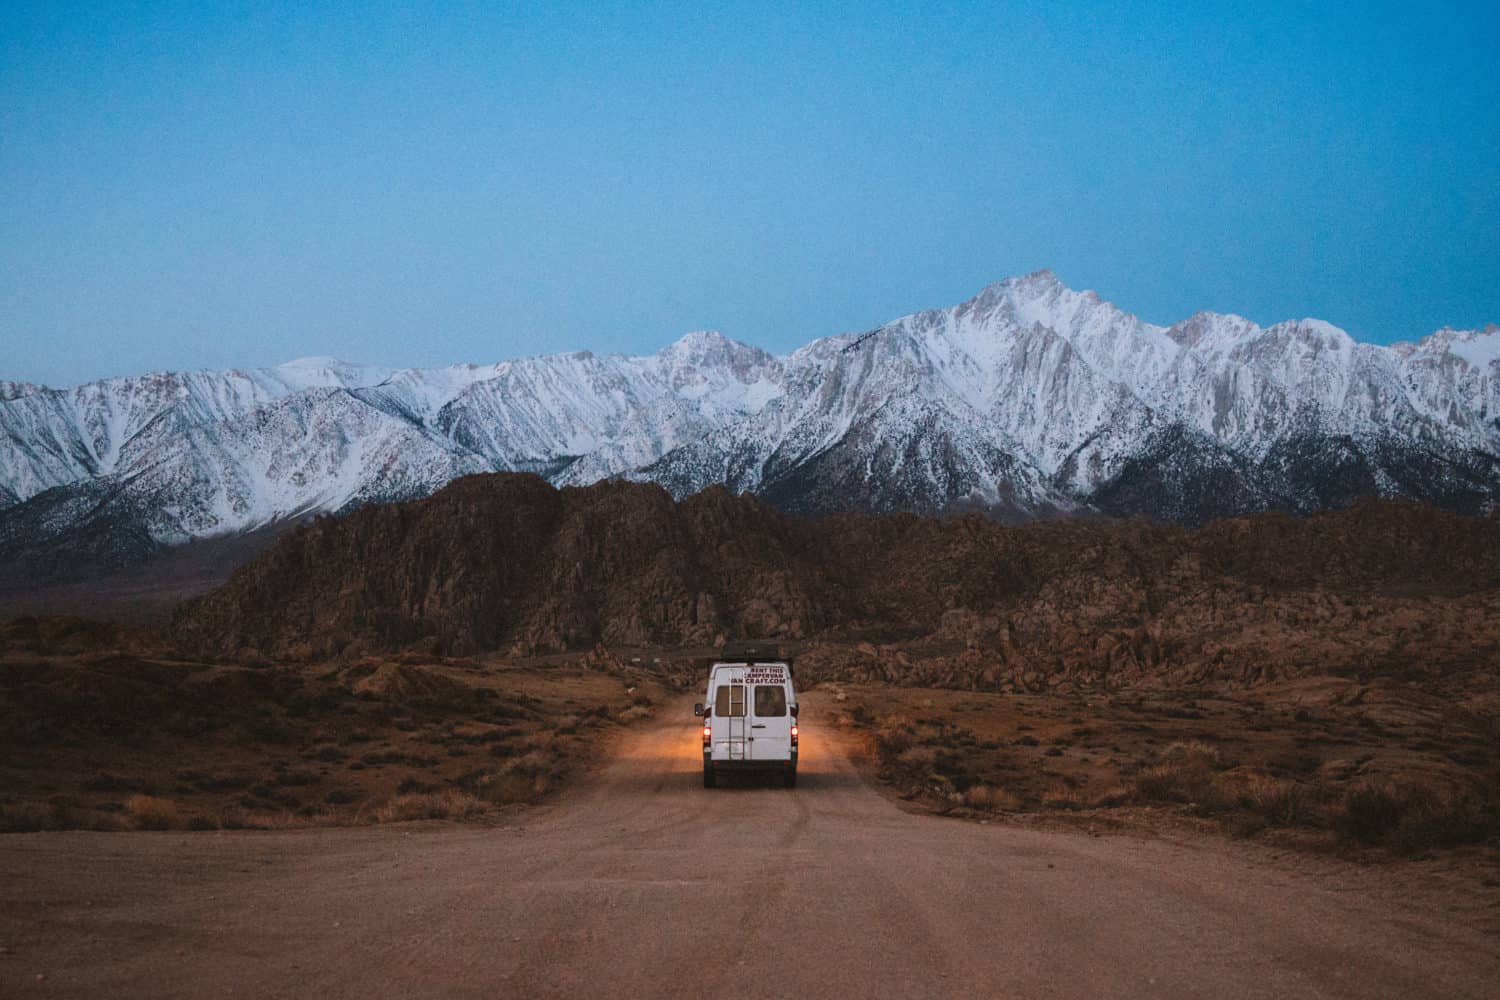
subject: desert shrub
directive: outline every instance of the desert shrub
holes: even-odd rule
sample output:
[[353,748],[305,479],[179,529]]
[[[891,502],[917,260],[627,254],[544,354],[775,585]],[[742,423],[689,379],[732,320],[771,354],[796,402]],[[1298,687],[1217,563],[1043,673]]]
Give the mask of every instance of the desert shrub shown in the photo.
[[1312,822],[1317,798],[1311,788],[1293,781],[1280,779],[1262,774],[1232,776],[1224,775],[1216,782],[1218,797],[1225,802],[1234,804],[1260,819],[1260,826],[1288,827]]
[[535,747],[508,761],[499,771],[476,771],[459,779],[459,785],[485,801],[502,805],[534,801],[552,788],[564,772],[555,751]]
[[1177,741],[1170,744],[1164,749],[1161,756],[1165,763],[1200,766],[1212,769],[1221,766],[1221,756],[1217,748],[1201,741],[1193,740],[1191,741]]
[[467,819],[484,813],[488,808],[485,802],[466,792],[456,789],[448,789],[443,791],[398,795],[375,810],[373,816],[377,822],[397,822],[427,819]]
[[183,824],[175,803],[170,800],[148,795],[136,794],[125,801],[125,811],[131,823],[138,830],[166,830],[178,828]]
[[55,808],[45,804],[32,802],[22,802],[0,806],[0,832],[35,832],[58,828],[55,824]]
[[942,746],[954,748],[978,745],[978,740],[971,731],[963,727],[944,722],[940,722],[929,742]]
[[536,778],[516,771],[507,771],[487,776],[478,786],[484,800],[499,805],[505,805],[530,802],[537,797]]
[[236,805],[229,805],[221,809],[218,820],[218,825],[223,829],[229,830],[252,829],[260,828],[254,815],[243,807]]
[[0,807],[0,832],[28,832],[46,830],[73,830],[118,831],[126,828],[109,810],[93,810],[55,798],[50,803],[21,803]]
[[1409,804],[1408,797],[1390,784],[1365,784],[1348,789],[1334,818],[1334,828],[1343,837],[1367,845],[1377,844],[1383,840],[1396,828]]
[[1020,798],[1009,790],[986,784],[975,784],[963,792],[963,802],[971,808],[987,811],[1012,811],[1019,810],[1022,804]]
[[979,778],[968,755],[946,750],[937,752],[933,768],[934,772],[950,783],[957,791],[962,792],[979,783]]
[[1491,798],[1471,795],[1431,796],[1418,808],[1411,809],[1404,815],[1389,839],[1390,848],[1398,854],[1417,854],[1430,850],[1483,841],[1500,834],[1500,814]]
[[1268,761],[1268,766],[1274,773],[1304,776],[1309,776],[1315,773],[1323,762],[1318,755],[1304,752],[1289,752],[1271,757]]
[[1087,804],[1083,795],[1076,789],[1064,786],[1056,786],[1044,792],[1042,798],[1042,803],[1044,807],[1051,809],[1074,810],[1082,808]]
[[543,794],[553,786],[562,773],[562,768],[555,753],[549,750],[535,749],[510,762],[506,768],[507,773],[523,775],[531,780],[534,796]]
[[211,819],[201,816],[193,816],[187,821],[186,828],[192,831],[209,831],[217,829],[216,825]]
[[1500,804],[1489,789],[1464,793],[1440,793],[1424,786],[1400,786],[1387,782],[1361,785],[1348,790],[1333,817],[1334,830],[1345,838],[1367,846],[1382,845],[1399,854],[1417,854],[1430,850],[1481,841],[1500,833]]
[[874,736],[877,751],[882,755],[888,757],[897,757],[911,747],[914,741],[914,731],[910,723],[903,720],[890,720],[879,728]]
[[1132,798],[1132,790],[1129,786],[1116,785],[1095,796],[1091,804],[1095,808],[1114,808],[1127,804]]
[[1140,770],[1134,778],[1134,788],[1138,798],[1148,801],[1191,803],[1203,810],[1211,810],[1224,804],[1214,780],[1215,769],[1220,763],[1220,756],[1215,748],[1197,741],[1173,742],[1164,749],[1157,762]]
[[916,746],[905,750],[896,756],[896,762],[901,766],[915,770],[925,770],[933,768],[937,761],[937,752],[934,748],[925,746]]

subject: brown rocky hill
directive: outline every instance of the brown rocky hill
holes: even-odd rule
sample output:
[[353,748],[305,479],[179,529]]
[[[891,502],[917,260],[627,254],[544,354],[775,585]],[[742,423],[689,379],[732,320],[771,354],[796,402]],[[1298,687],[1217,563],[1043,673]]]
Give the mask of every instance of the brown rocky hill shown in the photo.
[[416,646],[451,655],[494,649],[537,652],[607,644],[634,647],[708,644],[728,635],[809,641],[806,663],[843,674],[906,677],[936,684],[1013,689],[1145,679],[1257,681],[1317,672],[1382,675],[1465,670],[1500,663],[1500,515],[1469,517],[1406,501],[1367,501],[1343,511],[1305,516],[1263,513],[1191,528],[1140,521],[1077,520],[1003,526],[981,516],[841,515],[813,521],[779,513],[757,498],[712,488],[678,503],[656,485],[617,482],[557,490],[535,475],[466,476],[423,501],[371,507],[292,530],[217,590],[181,606],[172,625],[177,642],[196,653],[314,659]]

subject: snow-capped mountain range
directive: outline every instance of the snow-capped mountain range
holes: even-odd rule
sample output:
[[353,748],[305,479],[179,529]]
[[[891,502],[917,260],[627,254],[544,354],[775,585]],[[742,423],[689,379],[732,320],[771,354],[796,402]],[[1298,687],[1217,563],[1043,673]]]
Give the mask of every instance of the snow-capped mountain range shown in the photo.
[[1273,507],[1302,511],[1345,504],[1362,495],[1407,495],[1466,510],[1490,510],[1500,498],[1500,329],[1436,332],[1415,343],[1371,346],[1318,319],[1262,327],[1238,316],[1202,312],[1170,327],[1154,326],[1043,271],[993,284],[960,306],[912,314],[865,333],[824,337],[780,358],[709,331],[693,333],[646,358],[575,353],[436,369],[387,369],[312,357],[270,369],[163,373],[107,379],[64,390],[0,381],[0,556],[45,544],[112,561],[129,561],[158,547],[377,501],[426,495],[460,474],[500,470],[534,470],[557,484],[580,484],[615,476],[658,481],[679,496],[721,482],[797,511],[982,508],[1012,518],[1059,512],[1137,514],[1186,521]]

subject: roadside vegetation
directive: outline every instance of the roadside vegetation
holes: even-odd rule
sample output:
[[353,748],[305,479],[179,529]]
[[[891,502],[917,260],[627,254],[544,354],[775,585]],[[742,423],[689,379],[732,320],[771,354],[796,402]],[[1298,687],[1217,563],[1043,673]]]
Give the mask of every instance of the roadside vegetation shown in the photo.
[[1406,858],[1470,844],[1500,849],[1500,751],[1492,737],[1493,717],[1424,699],[1358,697],[1346,705],[1337,692],[1300,687],[1208,696],[1202,691],[1068,698],[981,695],[957,692],[833,685],[831,694],[840,720],[866,733],[876,773],[903,799],[934,812],[978,818],[1053,817],[1098,829],[1179,821],[1214,826],[1232,835],[1322,849],[1375,849]]
[[0,627],[0,833],[51,830],[153,830],[272,829],[433,819],[478,820],[543,799],[589,762],[609,733],[648,717],[677,683],[668,665],[635,664],[601,651],[538,662],[495,657],[449,658],[403,654],[284,666],[249,653],[220,662],[181,660],[139,638],[74,621],[19,619]]

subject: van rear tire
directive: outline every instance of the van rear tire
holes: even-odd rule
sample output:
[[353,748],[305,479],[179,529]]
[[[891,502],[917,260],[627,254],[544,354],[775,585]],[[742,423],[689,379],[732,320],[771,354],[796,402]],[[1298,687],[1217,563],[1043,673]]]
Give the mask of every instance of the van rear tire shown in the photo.
[[703,787],[706,789],[711,789],[716,787],[716,776],[712,763],[705,762],[703,768]]
[[786,788],[792,788],[796,787],[797,777],[797,770],[795,764],[789,764],[784,770],[784,783]]

